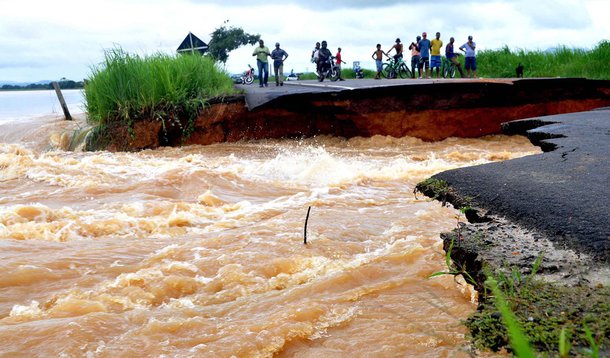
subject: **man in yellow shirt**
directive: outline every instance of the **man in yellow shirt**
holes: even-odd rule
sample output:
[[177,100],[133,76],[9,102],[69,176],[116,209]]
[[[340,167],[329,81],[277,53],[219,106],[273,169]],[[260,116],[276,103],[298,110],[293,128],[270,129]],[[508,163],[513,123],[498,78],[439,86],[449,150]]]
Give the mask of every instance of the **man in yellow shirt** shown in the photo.
[[441,56],[441,49],[444,43],[440,39],[440,32],[436,32],[436,38],[431,41],[431,58],[430,65],[432,76],[434,73],[434,68],[436,68],[436,77],[440,79]]

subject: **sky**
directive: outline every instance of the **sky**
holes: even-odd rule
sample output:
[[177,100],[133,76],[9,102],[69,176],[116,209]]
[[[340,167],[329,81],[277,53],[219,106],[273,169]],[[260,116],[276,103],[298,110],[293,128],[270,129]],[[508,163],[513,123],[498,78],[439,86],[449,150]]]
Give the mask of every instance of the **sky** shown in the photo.
[[[130,53],[144,55],[159,53],[174,54],[178,46],[190,31],[207,43],[212,32],[227,20],[229,26],[240,27],[247,33],[260,34],[270,48],[278,41],[289,56],[284,65],[284,72],[312,71],[313,67],[309,60],[315,42],[326,40],[333,54],[339,46],[347,67],[352,67],[353,61],[360,61],[363,68],[374,69],[371,56],[378,42],[387,51],[398,37],[407,45],[425,30],[431,39],[438,30],[445,45],[452,36],[460,46],[472,34],[478,50],[495,49],[507,46],[511,49],[544,50],[560,45],[590,49],[603,39],[610,40],[610,0],[500,0],[494,1],[474,0],[406,1],[384,0],[283,0],[279,1],[185,0],[0,0],[0,81],[33,82],[65,78],[78,81],[90,77],[93,69],[101,65],[106,50],[119,47]],[[241,73],[257,61],[251,56],[254,46],[247,45],[231,52],[224,68],[230,73]]]

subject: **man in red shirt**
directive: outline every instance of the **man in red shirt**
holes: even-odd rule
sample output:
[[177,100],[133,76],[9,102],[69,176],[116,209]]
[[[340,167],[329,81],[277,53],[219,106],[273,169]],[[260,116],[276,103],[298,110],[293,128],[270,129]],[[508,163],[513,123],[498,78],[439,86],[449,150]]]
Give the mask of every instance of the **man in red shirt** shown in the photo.
[[341,63],[346,64],[346,62],[342,61],[341,56],[341,49],[339,46],[338,51],[335,57],[336,59],[336,64],[339,77],[338,79],[341,81],[345,81],[344,80],[341,76]]

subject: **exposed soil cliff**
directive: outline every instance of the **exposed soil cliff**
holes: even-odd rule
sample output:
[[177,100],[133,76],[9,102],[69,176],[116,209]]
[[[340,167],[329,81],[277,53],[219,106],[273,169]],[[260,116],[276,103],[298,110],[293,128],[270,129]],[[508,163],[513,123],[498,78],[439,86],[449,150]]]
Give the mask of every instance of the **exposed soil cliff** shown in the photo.
[[201,144],[268,138],[288,138],[309,137],[322,134],[346,137],[384,135],[398,137],[411,136],[430,141],[441,140],[450,137],[477,137],[501,132],[501,123],[518,119],[538,116],[582,111],[610,105],[610,81],[596,81],[581,79],[533,79],[515,81],[501,80],[483,80],[470,82],[448,81],[435,83],[395,85],[384,87],[365,87],[349,90],[285,94],[274,98],[250,111],[246,106],[244,96],[217,99],[202,110],[195,122],[190,135],[184,136],[185,123],[180,127],[164,128],[160,121],[136,123],[131,133],[124,128],[109,128],[106,144],[97,147],[112,150],[136,150],[164,145]]

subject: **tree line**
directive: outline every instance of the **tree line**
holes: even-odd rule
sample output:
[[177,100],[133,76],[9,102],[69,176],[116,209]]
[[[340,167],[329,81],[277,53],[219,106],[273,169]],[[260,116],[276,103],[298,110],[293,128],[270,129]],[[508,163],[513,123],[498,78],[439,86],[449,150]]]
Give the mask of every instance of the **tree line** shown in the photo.
[[[33,83],[26,85],[5,84],[0,87],[0,90],[48,90],[53,89],[51,82],[47,83]],[[76,81],[64,79],[57,81],[61,89],[80,89],[84,88],[84,81]]]

